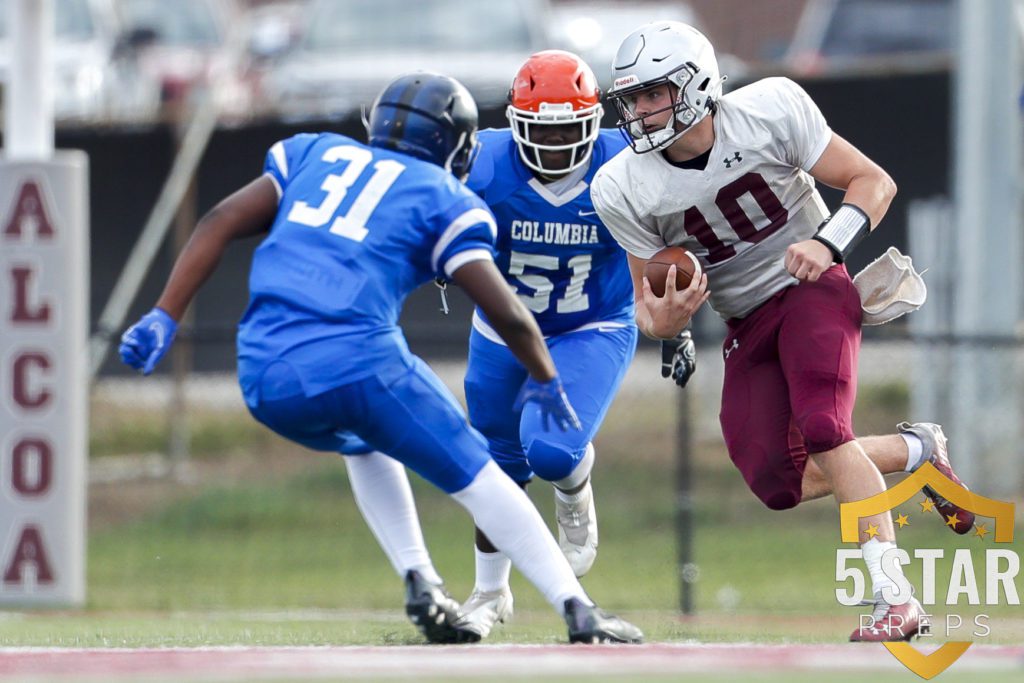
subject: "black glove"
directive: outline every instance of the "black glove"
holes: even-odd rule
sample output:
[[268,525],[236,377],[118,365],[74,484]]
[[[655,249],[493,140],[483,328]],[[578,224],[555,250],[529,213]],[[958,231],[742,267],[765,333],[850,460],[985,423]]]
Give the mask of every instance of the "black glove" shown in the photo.
[[689,330],[684,330],[673,339],[661,341],[662,358],[661,371],[662,377],[671,377],[680,388],[685,387],[690,378],[696,372],[696,349]]

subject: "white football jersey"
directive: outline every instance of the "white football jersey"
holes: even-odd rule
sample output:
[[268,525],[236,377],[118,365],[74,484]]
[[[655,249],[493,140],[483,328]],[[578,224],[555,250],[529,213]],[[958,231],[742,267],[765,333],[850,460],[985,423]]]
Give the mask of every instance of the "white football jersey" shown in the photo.
[[788,245],[811,238],[829,213],[809,173],[831,140],[832,133],[819,109],[799,85],[786,78],[765,78],[721,97],[713,120],[715,139],[705,170],[673,167],[659,151],[638,155],[627,148],[602,167],[592,182],[591,197],[600,217],[624,250],[645,260],[666,246],[682,246],[696,254],[709,278],[710,306],[725,319],[745,316],[777,292],[798,282],[785,270],[784,257]]

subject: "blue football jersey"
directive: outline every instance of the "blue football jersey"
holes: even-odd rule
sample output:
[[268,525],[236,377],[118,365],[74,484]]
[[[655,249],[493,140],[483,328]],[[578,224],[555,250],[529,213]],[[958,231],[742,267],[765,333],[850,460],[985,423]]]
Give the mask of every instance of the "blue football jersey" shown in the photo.
[[[522,161],[510,129],[488,129],[479,133],[482,150],[466,184],[484,200],[494,213],[498,228],[496,263],[523,302],[533,313],[545,336],[561,334],[590,323],[610,321],[633,323],[633,289],[625,253],[618,245],[598,216],[591,201],[589,185],[599,167],[624,148],[625,142],[617,130],[602,130],[594,145],[590,167],[578,187],[556,196],[533,176]],[[482,312],[476,314],[486,322]]]
[[264,171],[279,189],[279,211],[268,235],[254,253],[249,280],[250,300],[238,330],[239,374],[244,393],[250,389],[268,362],[283,358],[296,369],[309,396],[374,374],[381,364],[408,350],[397,322],[402,304],[411,291],[436,277],[448,277],[462,265],[473,260],[493,258],[494,219],[484,202],[440,166],[389,150],[371,147],[339,134],[301,134],[275,144],[267,153]]

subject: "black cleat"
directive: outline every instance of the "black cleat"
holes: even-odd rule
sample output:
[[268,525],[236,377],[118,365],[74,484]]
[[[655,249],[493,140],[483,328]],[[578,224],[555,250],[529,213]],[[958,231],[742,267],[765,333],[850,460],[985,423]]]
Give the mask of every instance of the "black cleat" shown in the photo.
[[461,616],[458,602],[452,598],[442,584],[434,584],[427,581],[416,570],[409,570],[405,578],[406,588],[406,613],[411,621],[423,634],[430,643],[447,644],[471,641],[454,626]]
[[590,644],[607,643],[642,643],[644,637],[640,629],[625,620],[607,613],[595,606],[588,606],[577,598],[570,598],[564,602],[565,620],[568,626],[569,642]]

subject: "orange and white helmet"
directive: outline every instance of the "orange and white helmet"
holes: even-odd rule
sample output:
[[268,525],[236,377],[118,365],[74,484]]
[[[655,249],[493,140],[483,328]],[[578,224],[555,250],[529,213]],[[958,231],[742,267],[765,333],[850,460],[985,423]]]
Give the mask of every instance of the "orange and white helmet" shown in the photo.
[[[597,81],[590,67],[574,53],[558,50],[545,50],[532,55],[519,70],[514,79],[509,94],[509,105],[506,113],[523,162],[531,169],[544,174],[561,175],[576,169],[588,162],[599,131],[600,120],[603,113]],[[530,141],[530,126],[562,125],[580,123],[581,141],[562,145],[547,145]],[[557,152],[571,151],[568,165],[563,168],[546,168],[539,154],[543,151]]]

